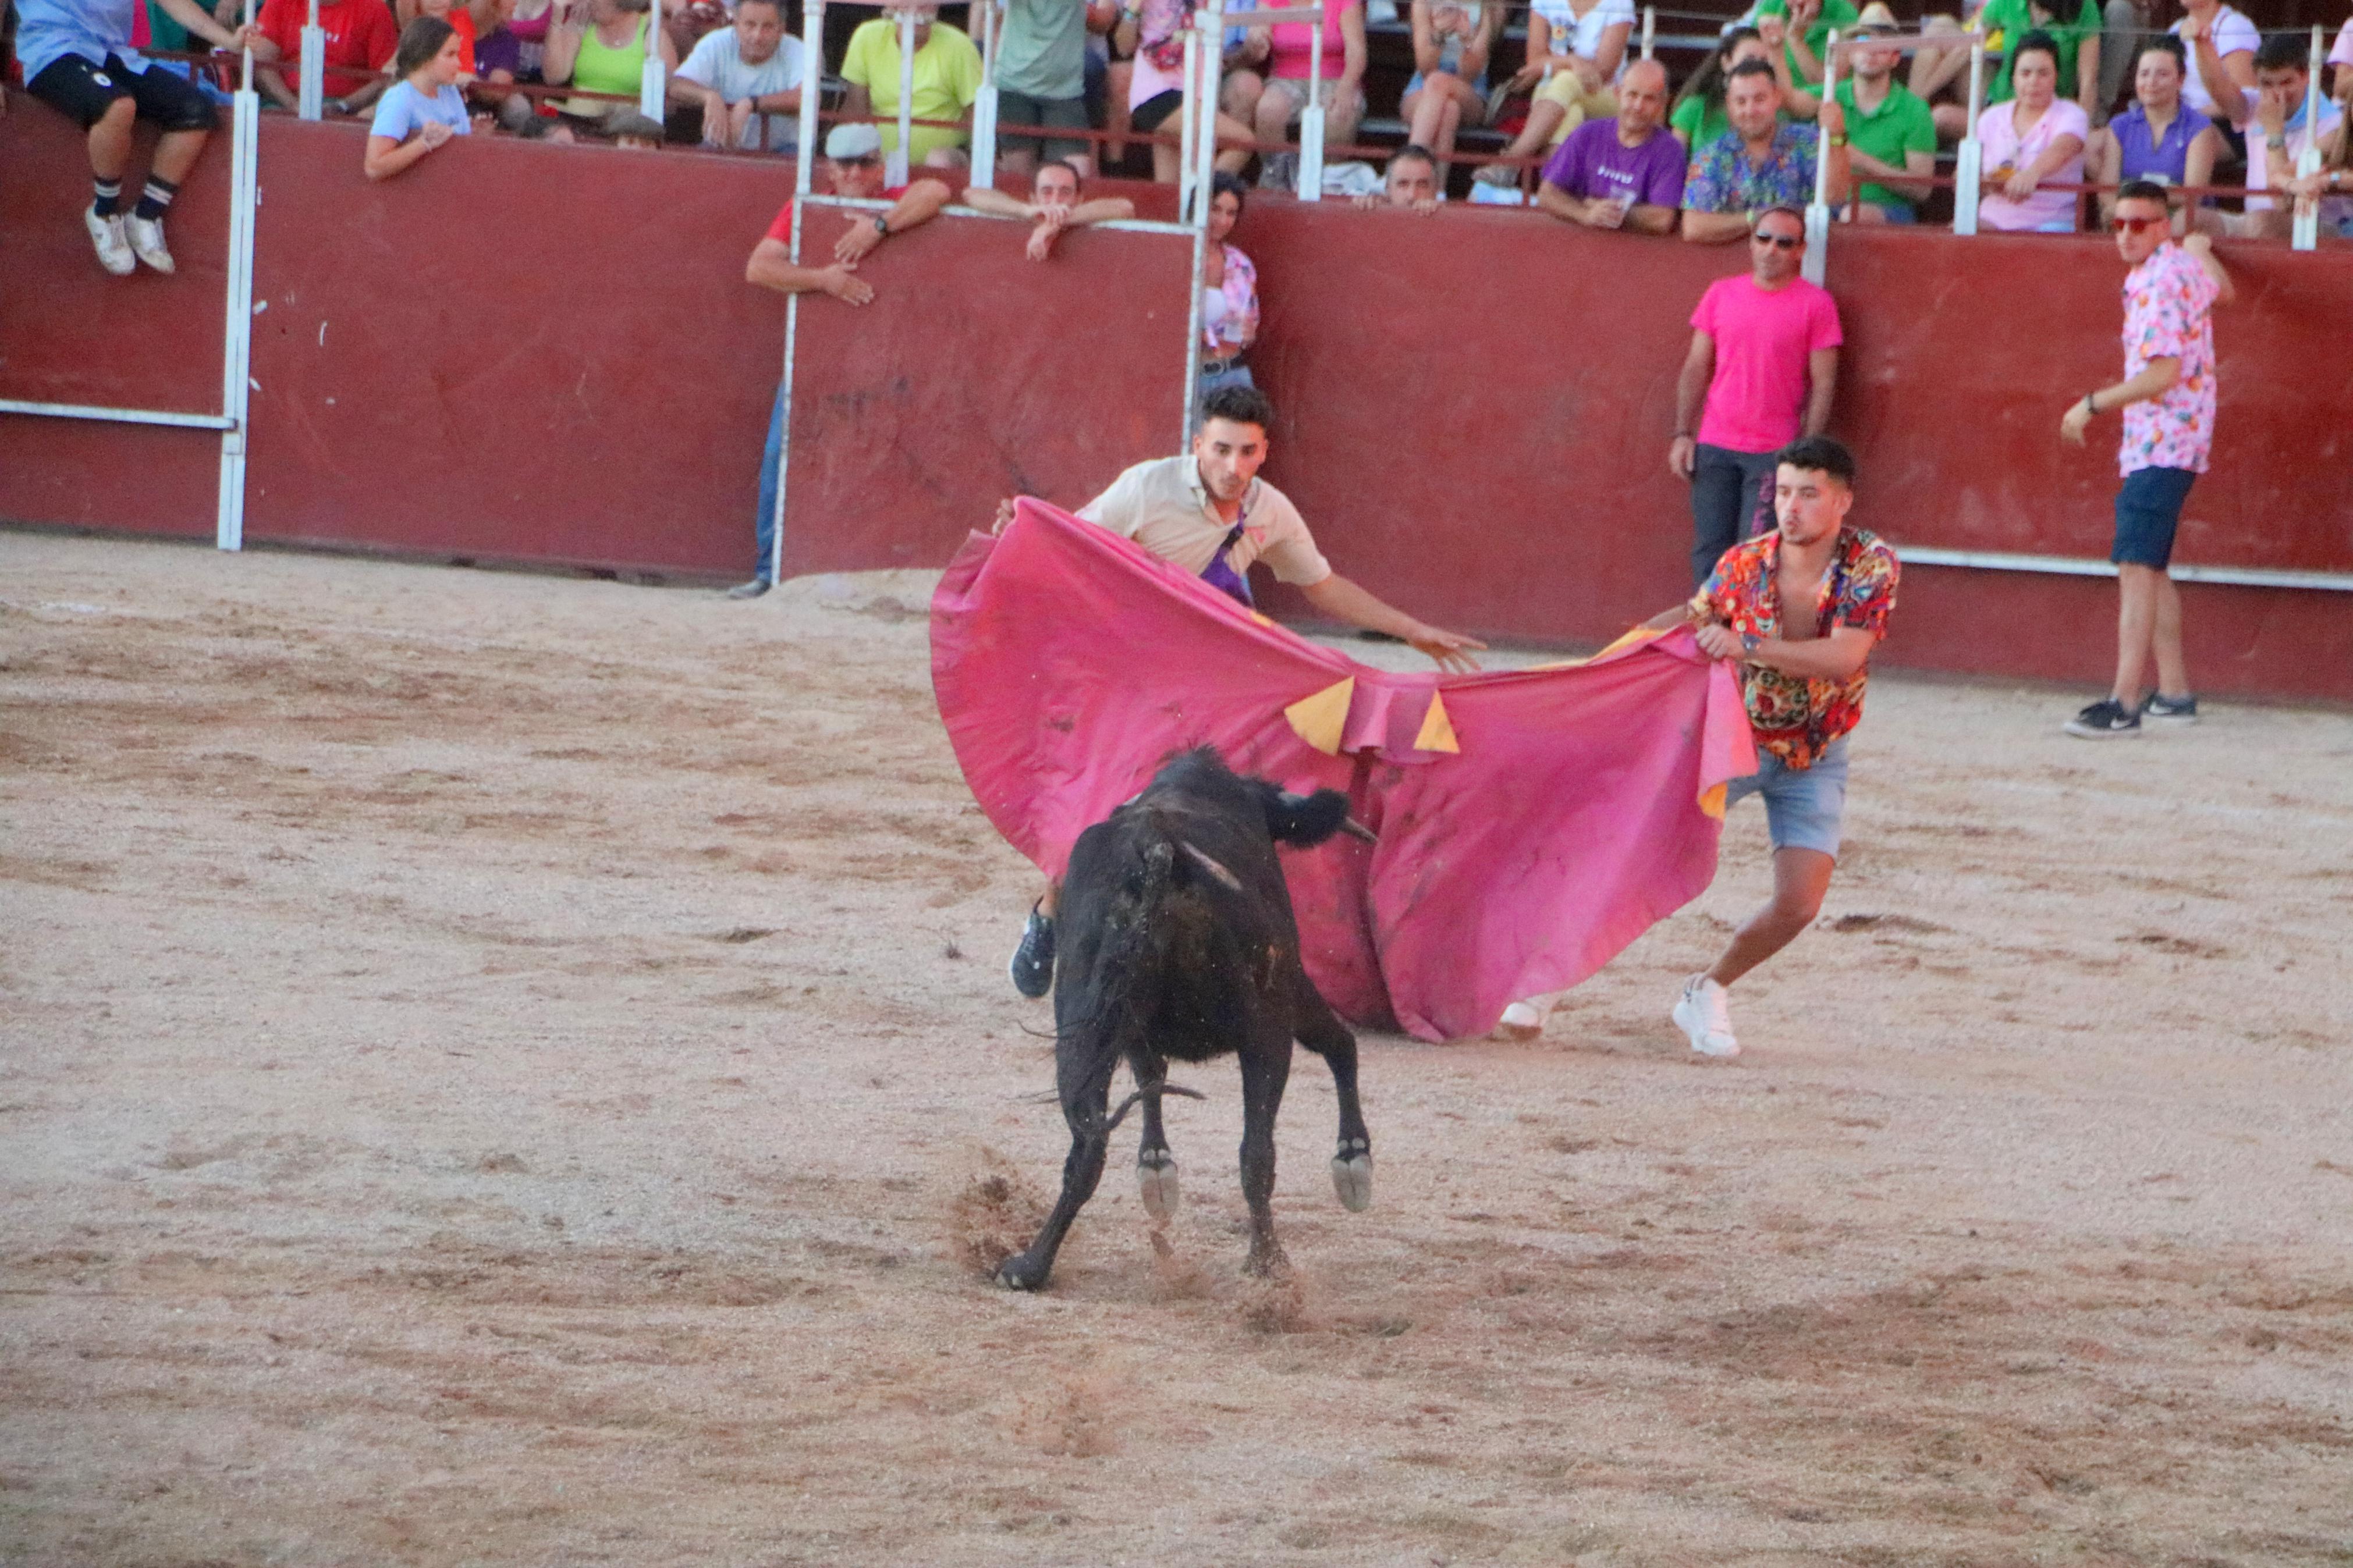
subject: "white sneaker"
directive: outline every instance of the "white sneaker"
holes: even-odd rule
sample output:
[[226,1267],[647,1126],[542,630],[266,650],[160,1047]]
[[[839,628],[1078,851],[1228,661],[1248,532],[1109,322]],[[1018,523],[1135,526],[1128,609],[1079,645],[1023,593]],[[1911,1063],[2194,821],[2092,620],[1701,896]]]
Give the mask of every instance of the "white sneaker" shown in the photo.
[[134,215],[128,219],[127,227],[130,246],[138,259],[159,272],[170,274],[175,271],[175,263],[165,243],[162,219],[146,219]]
[[1521,1041],[1534,1039],[1542,1034],[1549,1008],[1540,1002],[1531,999],[1513,1003],[1505,1008],[1493,1033],[1495,1037],[1505,1040]]
[[136,258],[126,237],[123,216],[119,213],[100,216],[93,207],[85,209],[85,223],[101,265],[110,274],[126,277],[136,269]]
[[1687,981],[1672,1010],[1672,1019],[1687,1032],[1693,1050],[1704,1057],[1725,1058],[1738,1056],[1740,1048],[1729,1020],[1727,989],[1704,975],[1695,975]]

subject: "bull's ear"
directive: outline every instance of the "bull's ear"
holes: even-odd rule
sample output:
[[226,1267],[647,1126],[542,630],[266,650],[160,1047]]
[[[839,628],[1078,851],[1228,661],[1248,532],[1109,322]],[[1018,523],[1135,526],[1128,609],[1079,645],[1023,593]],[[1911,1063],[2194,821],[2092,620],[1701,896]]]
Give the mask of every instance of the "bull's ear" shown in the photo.
[[1343,793],[1324,788],[1304,796],[1261,784],[1270,833],[1276,841],[1305,846],[1320,844],[1340,830],[1347,818],[1348,800]]

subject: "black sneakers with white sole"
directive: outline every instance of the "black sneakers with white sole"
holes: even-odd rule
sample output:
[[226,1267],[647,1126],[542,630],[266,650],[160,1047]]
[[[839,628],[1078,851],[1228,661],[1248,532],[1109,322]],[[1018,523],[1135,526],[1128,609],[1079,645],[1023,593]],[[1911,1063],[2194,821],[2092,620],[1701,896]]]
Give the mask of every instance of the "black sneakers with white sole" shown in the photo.
[[2063,726],[2066,733],[2081,738],[2094,739],[2134,737],[2142,733],[2139,713],[2111,698],[2102,700],[2084,708]]

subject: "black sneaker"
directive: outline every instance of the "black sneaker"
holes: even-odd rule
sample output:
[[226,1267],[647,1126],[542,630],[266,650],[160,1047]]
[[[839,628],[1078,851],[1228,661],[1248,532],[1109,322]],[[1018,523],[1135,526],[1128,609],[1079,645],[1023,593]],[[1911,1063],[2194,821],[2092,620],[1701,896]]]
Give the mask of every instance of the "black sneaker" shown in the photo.
[[2083,738],[2102,739],[2140,735],[2141,731],[2140,715],[2112,698],[2088,705],[2064,725],[2066,733]]
[[1042,998],[1051,987],[1055,963],[1055,932],[1053,921],[1034,906],[1027,920],[1023,937],[1009,964],[1009,974],[1016,990],[1027,998]]
[[2198,704],[2194,694],[2170,698],[2161,694],[2151,694],[2144,703],[2139,714],[2145,720],[2174,725],[2195,723],[2198,720]]

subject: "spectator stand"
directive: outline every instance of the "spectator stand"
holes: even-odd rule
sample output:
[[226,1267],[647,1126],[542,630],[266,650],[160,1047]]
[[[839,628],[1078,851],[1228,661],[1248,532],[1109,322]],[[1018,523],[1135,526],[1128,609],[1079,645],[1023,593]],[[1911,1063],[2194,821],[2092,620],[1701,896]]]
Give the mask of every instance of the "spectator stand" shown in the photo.
[[[221,411],[211,413],[0,399],[0,414],[215,430],[221,434],[216,522],[216,546],[226,551],[241,550],[243,542],[253,289],[254,216],[257,199],[259,99],[254,85],[254,58],[249,46],[241,52],[239,85],[231,96],[230,203],[226,268]],[[257,0],[244,0],[243,21],[249,27],[255,21]]]

